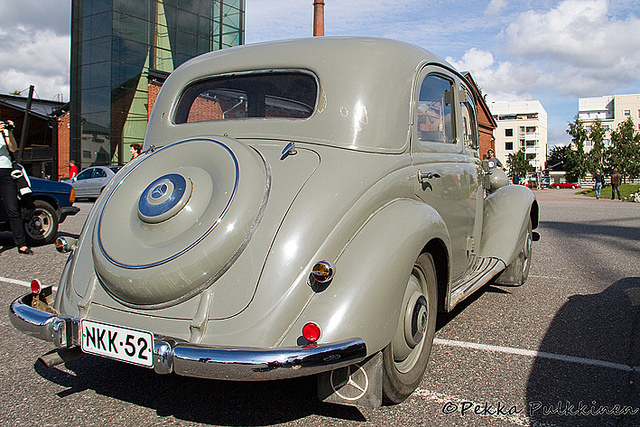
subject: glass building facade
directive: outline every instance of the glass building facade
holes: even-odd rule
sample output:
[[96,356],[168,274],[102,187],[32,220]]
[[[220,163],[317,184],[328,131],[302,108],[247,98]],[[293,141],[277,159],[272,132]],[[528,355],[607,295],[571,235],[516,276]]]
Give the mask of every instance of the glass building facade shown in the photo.
[[142,143],[147,123],[149,102],[148,91],[150,76],[166,76],[182,63],[200,54],[244,43],[244,24],[245,0],[72,0],[70,156],[83,168],[92,165],[121,165],[129,161],[129,145],[135,143]]

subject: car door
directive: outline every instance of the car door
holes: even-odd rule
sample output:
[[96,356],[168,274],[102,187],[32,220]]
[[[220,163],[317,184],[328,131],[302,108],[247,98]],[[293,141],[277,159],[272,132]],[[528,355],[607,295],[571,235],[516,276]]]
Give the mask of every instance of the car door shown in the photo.
[[95,168],[91,177],[88,188],[88,196],[93,197],[98,197],[100,194],[102,189],[106,184],[108,182],[107,173],[104,169],[100,168]]
[[[466,157],[465,174],[469,188],[470,196],[469,204],[475,205],[475,215],[471,218],[473,230],[471,246],[471,255],[475,258],[475,250],[479,248],[481,242],[483,219],[484,194],[483,179],[484,173],[482,167],[482,162],[479,155],[479,139],[477,115],[477,106],[473,95],[469,88],[465,85],[461,84],[459,93],[460,97],[458,101],[460,106],[459,125],[460,135],[463,146],[463,151]],[[471,265],[474,260],[470,259]]]
[[90,179],[95,168],[87,168],[77,175],[73,184],[74,189],[76,194],[76,197],[80,198],[85,197],[89,197],[88,191],[89,193]]
[[474,233],[477,196],[475,165],[470,162],[461,137],[460,125],[462,121],[459,102],[458,79],[452,72],[435,66],[428,66],[419,74],[415,94],[414,128],[412,132],[412,158],[415,175],[414,188],[417,196],[436,210],[445,221],[451,240],[451,281],[455,282],[465,276],[472,262],[472,252],[474,248]]

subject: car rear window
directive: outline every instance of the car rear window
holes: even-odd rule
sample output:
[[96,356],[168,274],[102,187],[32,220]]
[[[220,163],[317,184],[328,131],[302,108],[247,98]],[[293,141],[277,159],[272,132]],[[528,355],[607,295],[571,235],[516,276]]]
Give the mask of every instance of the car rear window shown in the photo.
[[314,110],[318,91],[316,78],[312,74],[302,71],[263,71],[220,76],[195,83],[188,87],[181,97],[176,109],[175,121],[177,124],[219,120],[232,120],[252,118],[281,119],[304,119],[310,117]]

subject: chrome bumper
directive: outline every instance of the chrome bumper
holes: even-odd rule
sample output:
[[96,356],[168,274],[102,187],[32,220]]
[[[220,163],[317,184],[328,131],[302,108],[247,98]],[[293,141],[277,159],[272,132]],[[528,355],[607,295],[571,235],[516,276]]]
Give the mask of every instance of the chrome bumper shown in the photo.
[[[243,381],[284,379],[311,375],[340,368],[362,361],[366,356],[366,345],[362,339],[355,339],[342,342],[301,347],[257,349],[251,348],[212,348],[173,340],[169,338],[156,338],[154,346],[154,363],[153,368],[157,374],[174,373],[185,376],[223,380],[234,380]],[[46,313],[30,306],[31,294],[27,294],[11,303],[9,316],[14,327],[26,334],[52,343],[58,348],[68,348],[80,345],[80,319],[70,316]]]

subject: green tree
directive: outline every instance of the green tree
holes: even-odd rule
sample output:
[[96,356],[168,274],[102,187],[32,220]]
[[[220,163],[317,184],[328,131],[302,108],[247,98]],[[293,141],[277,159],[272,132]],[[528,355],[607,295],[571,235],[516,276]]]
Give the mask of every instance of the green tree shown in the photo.
[[524,151],[521,148],[517,153],[513,154],[509,154],[507,161],[507,167],[511,175],[517,174],[518,176],[523,177],[527,176],[527,173],[536,170],[527,159]]
[[592,148],[587,157],[587,170],[593,175],[598,169],[602,170],[605,163],[605,145],[604,147],[605,130],[600,119],[596,118],[591,127],[589,138],[593,144]]
[[611,132],[611,145],[606,151],[605,157],[608,165],[611,169],[617,168],[626,180],[627,177],[634,179],[640,176],[640,133],[636,131],[634,122],[632,118],[628,117],[625,121],[620,123],[617,128]]
[[587,141],[589,135],[583,123],[576,114],[574,123],[569,122],[569,128],[566,132],[572,136],[572,143],[569,150],[567,151],[566,178],[568,182],[576,182],[581,178],[585,178],[587,171],[587,155],[584,150],[585,141]]
[[566,171],[566,166],[567,162],[568,154],[567,154],[571,147],[567,146],[558,145],[553,147],[552,147],[550,152],[547,158],[546,166],[551,170],[562,171]]

